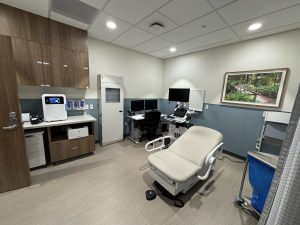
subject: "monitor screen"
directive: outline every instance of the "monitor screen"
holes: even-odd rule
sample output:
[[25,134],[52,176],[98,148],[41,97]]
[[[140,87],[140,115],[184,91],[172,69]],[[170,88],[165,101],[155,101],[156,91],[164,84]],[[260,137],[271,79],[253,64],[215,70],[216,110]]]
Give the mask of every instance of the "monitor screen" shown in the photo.
[[157,109],[157,100],[145,100],[145,110],[150,110]]
[[169,88],[169,96],[168,100],[171,101],[185,102],[189,102],[190,89],[178,88]]
[[45,103],[48,104],[64,104],[64,98],[59,96],[55,97],[57,96],[52,96],[50,97],[45,97]]
[[131,101],[131,111],[143,111],[144,109],[144,100],[133,100],[135,101]]
[[179,117],[184,117],[186,114],[187,110],[185,109],[178,109],[174,112],[174,116]]

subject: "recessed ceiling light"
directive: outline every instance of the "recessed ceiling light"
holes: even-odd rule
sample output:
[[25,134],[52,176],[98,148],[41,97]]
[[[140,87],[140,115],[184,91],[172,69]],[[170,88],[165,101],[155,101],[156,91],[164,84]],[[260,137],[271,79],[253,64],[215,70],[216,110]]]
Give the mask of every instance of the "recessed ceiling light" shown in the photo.
[[174,47],[172,47],[168,50],[171,52],[172,52],[172,53],[177,51],[178,50]]
[[116,23],[112,21],[108,21],[106,24],[106,25],[109,29],[113,29],[112,30],[117,28],[117,27]]
[[262,24],[260,23],[253,23],[255,24],[251,24],[248,28],[249,31],[254,31],[260,28],[261,28]]

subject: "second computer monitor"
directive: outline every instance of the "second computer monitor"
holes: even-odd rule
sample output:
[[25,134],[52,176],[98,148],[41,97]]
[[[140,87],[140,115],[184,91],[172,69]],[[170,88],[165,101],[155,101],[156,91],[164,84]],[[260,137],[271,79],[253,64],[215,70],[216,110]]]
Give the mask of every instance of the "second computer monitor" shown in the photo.
[[131,111],[135,112],[139,111],[143,111],[144,109],[144,100],[133,100],[135,101],[131,101]]
[[153,99],[155,100],[145,100],[145,110],[156,110],[158,108],[157,105],[157,100]]

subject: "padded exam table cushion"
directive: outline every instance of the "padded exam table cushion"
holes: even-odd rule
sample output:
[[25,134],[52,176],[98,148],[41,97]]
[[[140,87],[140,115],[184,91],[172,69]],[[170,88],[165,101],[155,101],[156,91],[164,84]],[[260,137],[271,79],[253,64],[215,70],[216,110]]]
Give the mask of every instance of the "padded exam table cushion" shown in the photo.
[[168,177],[172,180],[179,182],[184,182],[191,177],[197,173],[202,167],[208,154],[224,139],[221,133],[215,130],[205,127],[198,126],[194,126],[190,128],[167,149],[151,154],[148,158],[149,163],[155,168]]

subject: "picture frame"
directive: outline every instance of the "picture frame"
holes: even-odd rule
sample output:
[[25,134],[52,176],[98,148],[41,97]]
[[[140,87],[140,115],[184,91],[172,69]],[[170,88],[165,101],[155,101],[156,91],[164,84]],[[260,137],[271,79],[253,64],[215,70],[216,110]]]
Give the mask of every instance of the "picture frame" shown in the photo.
[[221,102],[224,103],[242,105],[251,106],[266,107],[270,107],[279,108],[281,103],[282,96],[288,71],[288,68],[282,68],[278,69],[258,70],[248,71],[226,72],[224,76],[223,89],[222,93]]

